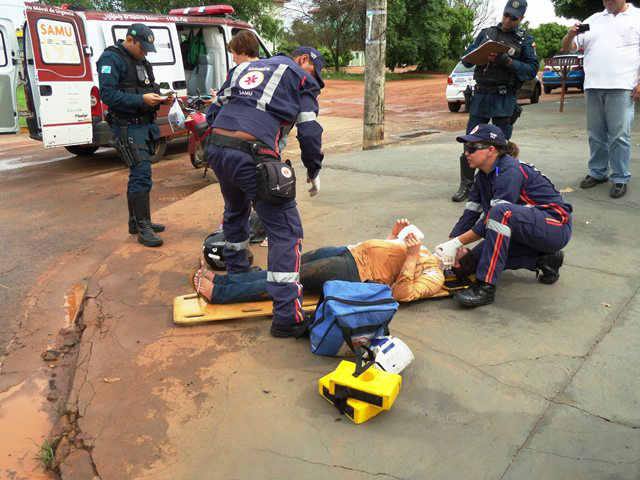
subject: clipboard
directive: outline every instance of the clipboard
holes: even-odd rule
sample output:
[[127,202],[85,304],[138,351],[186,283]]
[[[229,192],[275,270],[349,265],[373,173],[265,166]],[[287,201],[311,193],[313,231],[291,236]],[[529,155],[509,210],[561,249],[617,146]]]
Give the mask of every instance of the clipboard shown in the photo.
[[511,49],[508,45],[491,40],[489,40],[481,45],[477,48],[462,57],[462,61],[476,65],[484,65],[488,63],[489,54],[494,53],[507,53]]

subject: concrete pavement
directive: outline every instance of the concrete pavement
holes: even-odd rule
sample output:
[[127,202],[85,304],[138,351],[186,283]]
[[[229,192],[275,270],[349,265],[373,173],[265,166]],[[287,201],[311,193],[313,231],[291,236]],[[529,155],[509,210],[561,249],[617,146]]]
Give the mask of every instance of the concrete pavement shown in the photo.
[[[220,217],[223,202],[217,186],[208,187],[162,210],[154,217],[168,225],[162,249],[142,248],[131,236],[109,256],[90,282],[78,368],[68,408],[77,413],[82,442],[91,452],[93,466],[102,479],[170,479],[225,478],[231,479],[340,478],[565,480],[640,479],[640,352],[640,258],[638,254],[640,187],[635,179],[623,200],[610,199],[606,184],[583,192],[577,186],[585,174],[588,152],[582,96],[569,96],[563,115],[552,102],[527,107],[512,139],[521,146],[521,159],[535,164],[554,181],[574,207],[574,237],[568,246],[559,282],[552,286],[538,284],[532,272],[505,272],[494,305],[465,311],[449,299],[402,305],[390,328],[412,348],[416,359],[403,375],[403,388],[392,410],[356,427],[317,394],[317,379],[337,366],[338,360],[311,355],[307,340],[278,340],[268,336],[269,319],[231,321],[191,327],[174,327],[171,321],[173,296],[189,292],[185,275],[197,260],[201,242]],[[460,151],[451,134],[436,134],[412,145],[336,155],[326,158],[320,195],[310,200],[302,181],[299,186],[299,203],[305,229],[305,249],[383,237],[397,217],[408,217],[424,231],[429,248],[444,239],[463,208],[449,200],[457,184],[457,158]],[[63,478],[80,478],[71,463],[62,466]],[[638,175],[638,146],[634,145],[632,172]],[[264,266],[265,248],[255,247],[257,262]]]

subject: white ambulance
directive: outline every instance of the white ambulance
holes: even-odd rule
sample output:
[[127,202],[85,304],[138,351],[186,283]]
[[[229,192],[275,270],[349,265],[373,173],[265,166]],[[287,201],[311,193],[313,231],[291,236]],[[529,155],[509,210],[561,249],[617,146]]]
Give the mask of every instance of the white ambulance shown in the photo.
[[[89,155],[102,146],[109,146],[112,135],[105,118],[107,106],[101,102],[96,63],[105,48],[124,38],[128,27],[133,23],[146,23],[154,31],[156,52],[148,54],[147,59],[153,66],[156,82],[165,88],[173,90],[180,96],[208,94],[210,88],[217,89],[225,80],[228,70],[234,65],[231,56],[227,51],[227,43],[234,34],[241,30],[253,30],[249,24],[235,20],[229,16],[233,11],[232,6],[220,5],[172,10],[169,15],[112,12],[80,11],[34,3],[25,3],[24,58],[25,92],[30,116],[26,117],[30,138],[43,141],[45,147],[63,147],[77,155]],[[172,132],[167,120],[168,105],[159,110],[157,122],[163,137],[157,142],[154,162],[163,156],[168,138],[186,134],[184,130]],[[187,51],[196,38],[200,44],[196,61],[184,66],[182,51]],[[15,46],[3,40],[4,64],[10,64]],[[269,53],[261,40],[260,57],[269,57]],[[17,115],[15,111],[15,88],[12,87],[15,125],[17,129]],[[3,57],[0,52],[0,74],[2,74]]]

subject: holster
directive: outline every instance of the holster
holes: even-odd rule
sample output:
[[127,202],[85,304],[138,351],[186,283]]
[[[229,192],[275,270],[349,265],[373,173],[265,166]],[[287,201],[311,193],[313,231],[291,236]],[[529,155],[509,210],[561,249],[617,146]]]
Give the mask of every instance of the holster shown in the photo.
[[115,137],[114,145],[121,159],[126,166],[130,168],[140,163],[140,159],[137,146],[132,138],[128,136],[128,123],[123,125],[119,125],[120,130],[120,134]]
[[515,124],[519,117],[521,116],[523,109],[520,105],[516,105],[516,106],[512,115],[510,118],[510,122],[512,125]]
[[472,102],[473,100],[473,90],[472,88],[469,84],[464,91],[463,93],[465,101],[465,111],[468,112],[470,111]]

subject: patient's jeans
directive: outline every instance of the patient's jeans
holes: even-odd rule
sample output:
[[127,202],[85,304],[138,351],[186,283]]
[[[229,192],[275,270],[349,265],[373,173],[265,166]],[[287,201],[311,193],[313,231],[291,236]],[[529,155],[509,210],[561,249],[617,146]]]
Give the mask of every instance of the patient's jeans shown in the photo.
[[[347,247],[323,247],[302,255],[301,264],[300,282],[305,290],[321,294],[324,282],[331,280],[341,280],[359,282],[360,278],[355,261]],[[252,272],[223,275],[215,274],[214,279],[214,288],[211,303],[218,304],[236,303],[265,300],[269,299],[266,289],[267,271],[256,271]]]

